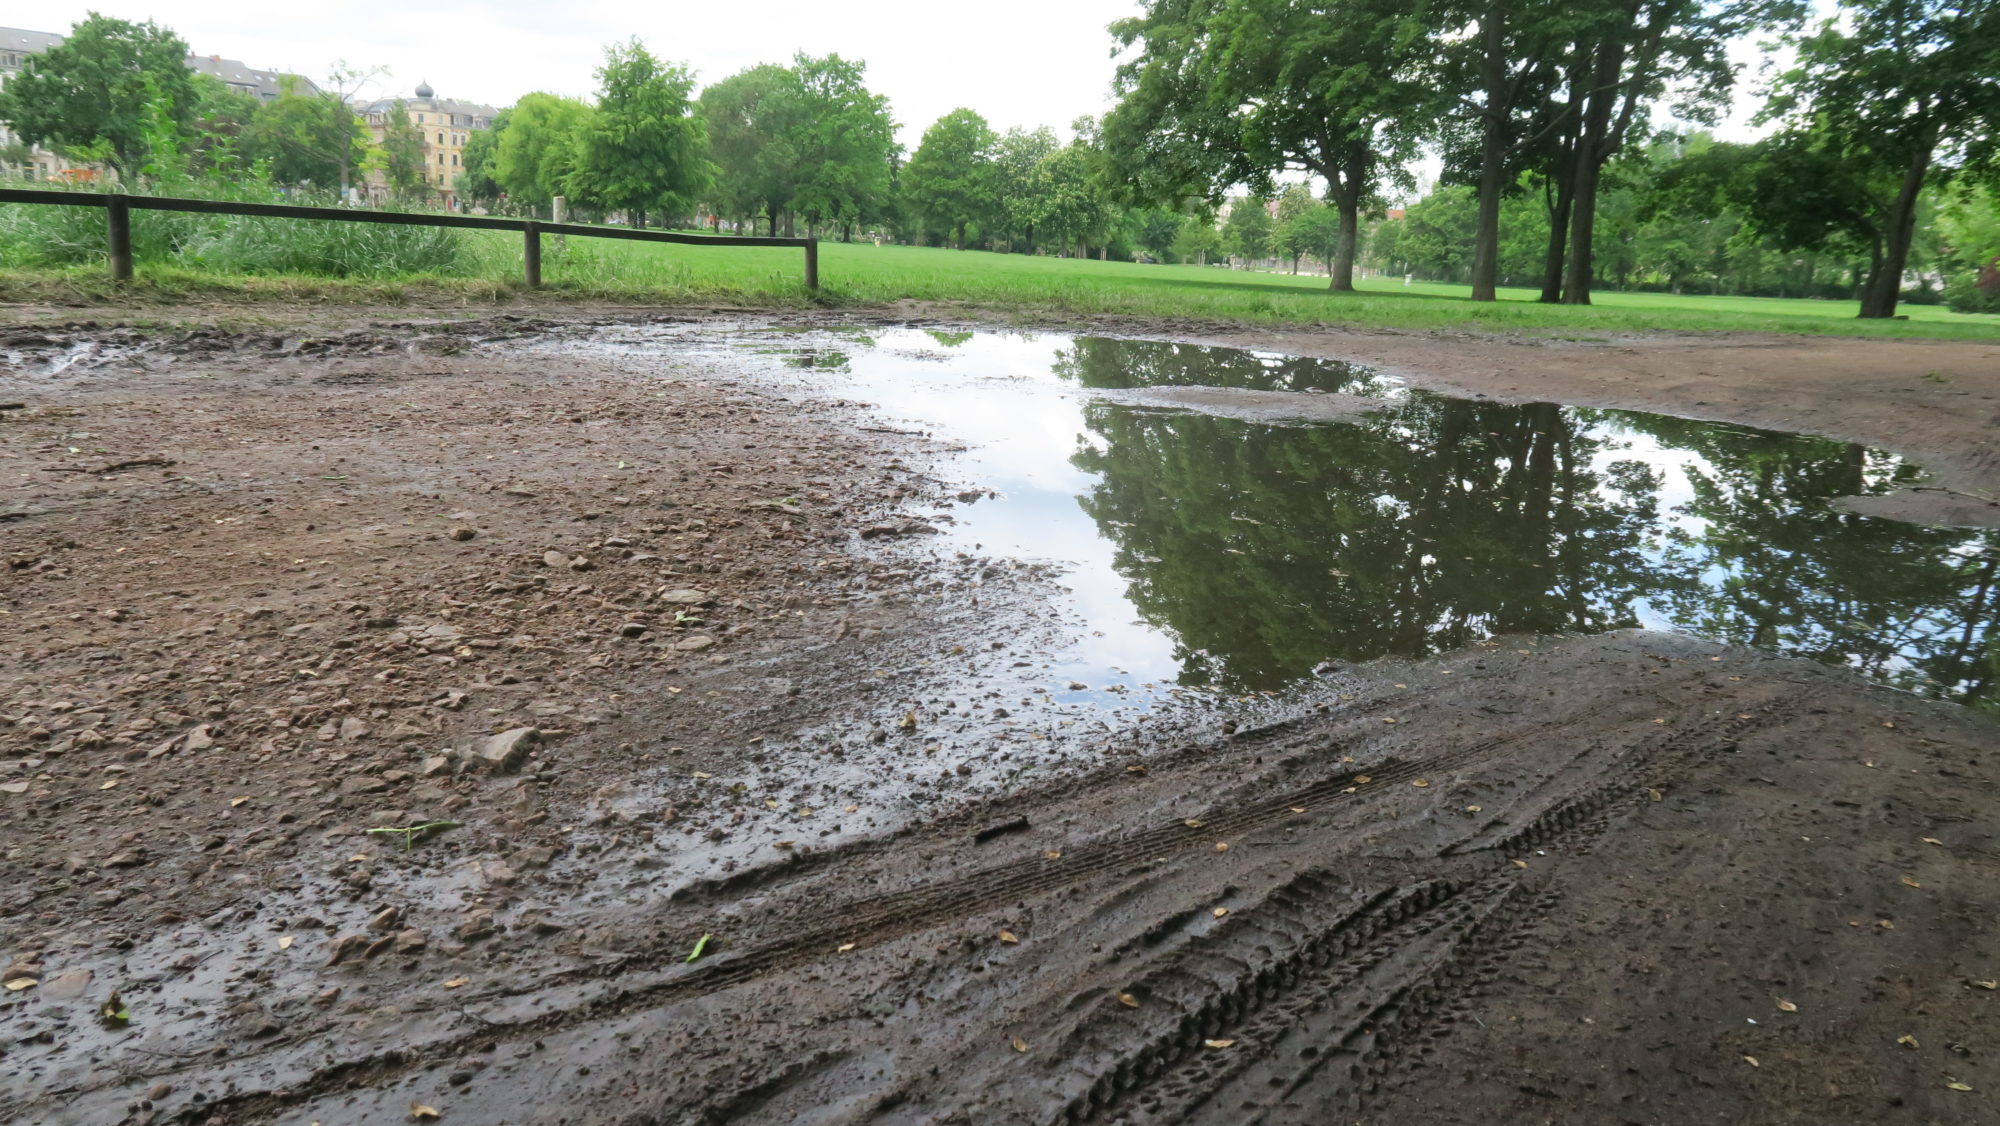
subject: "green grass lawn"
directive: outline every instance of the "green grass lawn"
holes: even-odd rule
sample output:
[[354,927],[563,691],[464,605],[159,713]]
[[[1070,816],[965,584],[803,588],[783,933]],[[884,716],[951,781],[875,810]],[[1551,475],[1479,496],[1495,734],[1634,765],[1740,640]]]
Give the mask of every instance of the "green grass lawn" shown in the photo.
[[[1321,277],[1168,265],[1151,265],[830,241],[819,248],[824,297],[839,304],[882,304],[900,300],[947,302],[1034,314],[1099,313],[1316,324],[1360,324],[1422,329],[1477,328],[1571,336],[1647,331],[1752,331],[1975,338],[2000,337],[2000,316],[1959,315],[1939,306],[1904,306],[1909,321],[1860,321],[1855,302],[1604,292],[1588,308],[1541,305],[1534,290],[1506,289],[1495,304],[1466,301],[1469,288],[1425,283],[1405,287],[1399,279],[1363,279],[1356,294],[1332,294]],[[548,285],[606,292],[682,289],[690,292],[757,290],[803,300],[802,252],[795,250],[692,247],[626,242],[573,240],[564,255],[551,257],[544,270]]]
[[[1589,307],[1544,306],[1526,289],[1504,289],[1499,303],[1472,304],[1464,287],[1363,278],[1359,293],[1331,294],[1321,277],[1195,267],[1096,261],[831,241],[820,244],[821,294],[812,295],[803,287],[803,252],[797,249],[709,247],[573,238],[564,246],[545,240],[544,275],[546,298],[669,304],[688,301],[790,307],[860,307],[912,300],[959,306],[971,314],[1045,320],[1071,315],[1106,314],[1286,324],[1501,331],[1581,340],[1648,331],[1742,331],[2000,340],[2000,316],[1961,315],[1935,306],[1904,306],[1908,321],[1861,321],[1853,302],[1603,292]],[[105,281],[102,267],[0,271],[0,300],[127,301],[457,302],[473,306],[521,297],[519,237],[497,232],[467,232],[462,265],[448,276],[353,280],[285,276],[223,275],[184,265],[140,262],[138,285],[122,290]]]

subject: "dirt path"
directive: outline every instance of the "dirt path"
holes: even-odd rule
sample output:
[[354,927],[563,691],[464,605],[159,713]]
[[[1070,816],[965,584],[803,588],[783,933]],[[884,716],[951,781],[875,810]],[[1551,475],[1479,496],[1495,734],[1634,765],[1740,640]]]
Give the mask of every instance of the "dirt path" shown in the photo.
[[[922,547],[976,487],[926,472],[936,444],[724,365],[525,360],[502,345],[540,326],[491,320],[156,337],[23,328],[0,340],[0,476],[0,811],[6,976],[0,1119],[24,1122],[395,1123],[434,1107],[446,1122],[1969,1122],[2000,1119],[1993,1043],[2000,864],[1991,718],[1864,686],[1839,671],[1659,634],[1495,642],[1436,660],[1351,669],[1282,699],[1188,702],[1137,725],[1104,724],[1035,697],[973,693],[987,674],[1024,678],[1063,628],[1043,615],[1053,575]],[[1812,395],[1819,350],[1779,360],[1762,396],[1749,353],[1671,342],[1658,353],[1424,341],[1317,337],[1261,345],[1332,352],[1487,394],[1675,410],[1766,425],[1811,406],[1817,432],[1888,445],[1949,471],[1962,491],[1995,487],[1989,404],[2000,379],[1971,345],[1880,346],[1944,376],[1906,389],[1853,356],[1856,395]],[[410,840],[366,830],[456,821]],[[114,989],[129,1021],[98,1017]]]

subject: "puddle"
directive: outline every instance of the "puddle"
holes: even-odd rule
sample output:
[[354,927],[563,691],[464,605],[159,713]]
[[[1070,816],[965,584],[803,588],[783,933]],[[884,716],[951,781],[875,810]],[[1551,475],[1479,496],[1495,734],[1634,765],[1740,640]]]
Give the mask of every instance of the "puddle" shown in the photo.
[[1838,510],[1838,497],[1880,494],[1923,478],[1920,468],[1886,452],[1834,441],[1635,412],[1462,400],[1424,393],[1357,365],[1238,350],[1103,338],[905,330],[792,333],[636,329],[613,343],[641,351],[672,342],[768,365],[826,394],[869,401],[891,425],[925,430],[965,451],[938,471],[1001,494],[956,511],[944,547],[1062,564],[1082,636],[1050,657],[1053,676],[1085,686],[1063,698],[1134,704],[1174,686],[1249,692],[1284,689],[1323,664],[1447,652],[1504,633],[1585,633],[1631,627],[1670,630],[1851,667],[1870,680],[1929,696],[1994,707],[2000,647],[2000,537],[1991,532],[1923,527]]

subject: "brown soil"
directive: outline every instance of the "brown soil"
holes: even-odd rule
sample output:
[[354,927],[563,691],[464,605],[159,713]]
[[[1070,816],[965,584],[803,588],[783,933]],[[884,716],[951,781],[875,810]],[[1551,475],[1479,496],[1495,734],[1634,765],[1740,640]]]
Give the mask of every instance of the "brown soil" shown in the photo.
[[[5,970],[0,1118],[26,1123],[191,1122],[466,1122],[1960,1123],[1998,1120],[2000,827],[1991,718],[1864,686],[1840,671],[1658,634],[1499,642],[1431,662],[1367,665],[1281,700],[1195,703],[1139,723],[1089,723],[1035,696],[1035,660],[1064,630],[1047,612],[1052,573],[925,550],[925,531],[980,494],[925,471],[936,445],[701,354],[549,362],[499,345],[546,327],[523,319],[342,320],[300,312],[256,331],[171,333],[61,327],[39,312],[1,335],[0,517],[0,948]],[[1263,334],[1127,321],[1109,327],[1359,359],[1465,393],[1631,407],[1815,432],[1894,448],[1930,466],[1975,517],[2000,479],[1992,345],[1677,339],[1590,346],[1388,335]],[[414,840],[366,831],[451,820]],[[129,1021],[99,1018],[114,991]]]

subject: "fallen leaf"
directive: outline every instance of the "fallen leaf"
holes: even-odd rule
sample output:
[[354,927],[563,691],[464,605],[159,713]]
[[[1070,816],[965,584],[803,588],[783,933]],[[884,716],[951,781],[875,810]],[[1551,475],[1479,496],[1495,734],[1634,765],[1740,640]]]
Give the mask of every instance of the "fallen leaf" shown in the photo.
[[38,978],[24,976],[11,979],[4,982],[5,990],[17,992],[38,985]]
[[999,931],[997,936],[999,941],[1006,944],[1018,944],[1019,940],[1015,934],[1008,930],[1003,929]]
[[1901,878],[1901,882],[1907,886],[1914,888],[1922,888],[1921,883],[1909,876],[1906,875]]
[[444,988],[453,989],[462,987],[470,983],[470,978],[461,976],[456,978],[450,979],[443,983]]
[[1921,838],[1924,844],[1925,843],[1937,846],[1942,846],[1943,842],[1938,839],[1929,837]]
[[1656,802],[1663,800],[1663,795],[1661,791],[1655,788],[1649,788],[1646,792],[1650,800]]
[[409,1117],[410,1121],[431,1120],[439,1119],[441,1115],[437,1109],[429,1105],[413,1102],[410,1104]]
[[1918,1048],[1919,1044],[1917,1038],[1910,1034],[1906,1034],[1897,1038],[1896,1043],[1913,1049]]
[[1136,1008],[1140,1007],[1140,1002],[1135,996],[1129,993],[1121,993],[1117,995],[1118,1001],[1125,1006],[1131,1008]]
[[844,812],[849,813],[857,813],[860,807],[855,804],[850,804],[844,807]]
[[1194,829],[1201,828],[1204,823],[1197,819],[1187,819],[1183,821],[1185,826]]
[[1516,858],[1511,861],[1513,865],[1519,868],[1525,869],[1529,867],[1528,863],[1525,860]]
[[1952,1081],[1945,1084],[1947,1088],[1955,1091],[1970,1092],[1974,1090],[1970,1085],[1956,1081]]
[[1291,812],[1298,814],[1302,814],[1307,812],[1307,807],[1290,807]]
[[1219,853],[1228,851],[1229,845],[1225,842],[1217,842],[1215,846],[1215,851]]
[[1398,720],[1391,717],[1384,717],[1382,722],[1386,724],[1396,724]]
[[1048,850],[1044,852],[1044,858],[1050,860],[1061,859],[1062,853],[1058,850]]
[[1788,1000],[1780,998],[1775,1001],[1776,1007],[1781,1011],[1789,1013],[1794,1013],[1798,1011],[1798,1006],[1794,1003]]
[[1418,788],[1427,788],[1430,784],[1427,779],[1417,779],[1412,781],[1411,786]]
[[1988,980],[1976,980],[1971,983],[1976,987],[1987,990],[1993,990],[2000,989],[2000,981]]
[[1025,1040],[1017,1036],[1012,1039],[1012,1046],[1017,1053],[1023,1053],[1027,1052],[1029,1046]]
[[1477,813],[1482,812],[1482,806],[1474,804],[1465,807],[1466,811],[1472,813]]
[[288,949],[292,946],[295,940],[293,936],[289,935],[279,936],[278,945],[281,950]]
[[839,946],[835,949],[837,953],[845,953],[851,951],[856,948],[856,943],[850,942]]
[[704,934],[699,939],[686,959],[685,963],[693,963],[705,953],[712,937],[710,934]]
[[108,790],[119,785],[118,779],[112,779],[102,783],[99,790]]
[[1213,917],[1220,918],[1229,914],[1229,909],[1225,907],[1217,907],[1212,910]]
[[1651,721],[1657,725],[1664,725],[1667,721],[1663,718],[1656,718]]
[[1142,774],[1147,773],[1147,768],[1143,765],[1132,765],[1127,768],[1127,773]]
[[1231,1039],[1208,1039],[1203,1041],[1205,1046],[1212,1049],[1226,1049],[1234,1045],[1235,1040]]
[[1365,775],[1361,775],[1354,778],[1354,782],[1357,784],[1367,784],[1372,781],[1372,777]]
[[100,1019],[108,1023],[123,1025],[130,1021],[130,1010],[115,990],[100,1007],[99,1013]]
[[240,796],[235,798],[231,799],[230,804],[232,808],[242,805],[250,800],[250,796]]
[[1760,1066],[1758,1060],[1753,1056],[1745,1055],[1741,1057],[1747,1063],[1754,1068]]
[[1886,919],[1882,919],[1877,922],[1876,926],[1881,929],[1890,930],[1894,929],[1894,923]]

